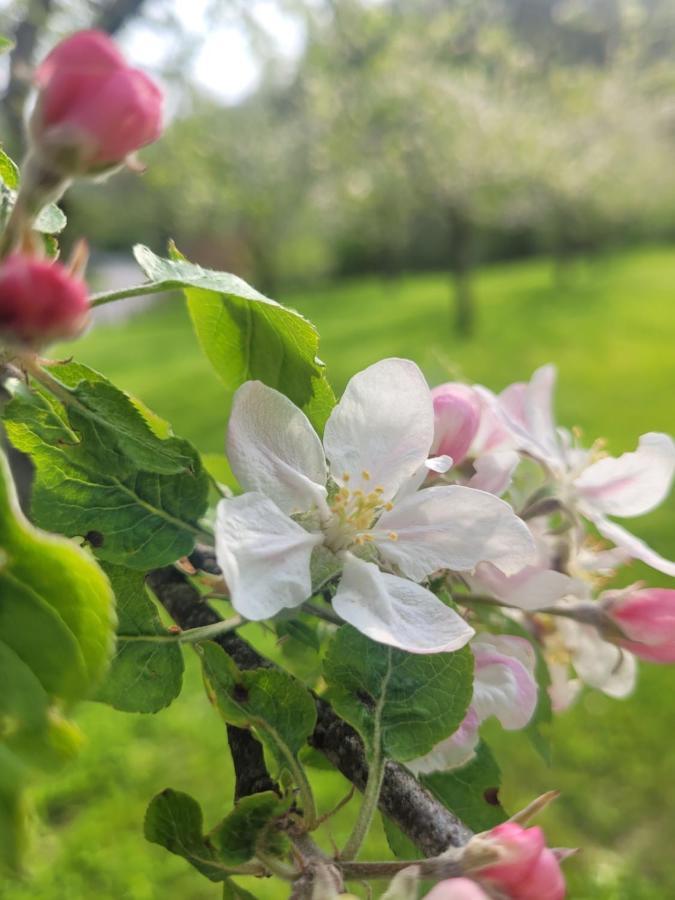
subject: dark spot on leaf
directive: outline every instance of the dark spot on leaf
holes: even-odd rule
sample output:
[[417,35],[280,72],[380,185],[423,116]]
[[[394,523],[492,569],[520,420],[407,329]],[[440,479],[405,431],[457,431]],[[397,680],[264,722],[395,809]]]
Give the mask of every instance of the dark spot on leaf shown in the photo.
[[88,532],[85,536],[85,540],[94,548],[100,548],[104,543],[104,535],[98,531],[93,530]]
[[499,806],[500,804],[499,795],[498,797],[499,790],[496,786],[491,788],[487,788],[484,792],[484,798],[487,803],[492,806]]
[[360,690],[356,692],[356,696],[363,706],[364,706],[370,711],[375,710],[375,701],[371,695],[365,691]]
[[248,699],[248,691],[243,684],[235,684],[232,694],[233,698],[238,702],[246,702]]

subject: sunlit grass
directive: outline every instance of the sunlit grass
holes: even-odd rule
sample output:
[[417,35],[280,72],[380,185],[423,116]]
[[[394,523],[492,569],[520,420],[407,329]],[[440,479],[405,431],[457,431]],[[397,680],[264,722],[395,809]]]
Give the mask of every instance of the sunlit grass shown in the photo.
[[[400,355],[418,360],[432,383],[460,375],[497,389],[512,380],[526,378],[537,365],[553,360],[560,368],[558,404],[560,422],[580,425],[591,439],[602,434],[615,454],[634,447],[638,435],[647,430],[674,430],[675,351],[675,252],[664,249],[630,253],[574,272],[564,286],[555,284],[547,261],[495,266],[481,272],[476,282],[479,322],[476,338],[459,342],[450,329],[449,285],[442,275],[409,276],[395,282],[364,278],[278,298],[316,322],[322,337],[322,356],[338,391],[355,371],[384,356]],[[156,898],[219,898],[220,892],[179,859],[142,840],[142,819],[148,800],[167,785],[193,793],[203,804],[208,825],[218,821],[231,797],[232,779],[223,726],[205,701],[194,662],[189,654],[189,676],[182,696],[168,711],[148,717],[126,715],[92,704],[83,707],[78,719],[89,740],[79,763],[41,787],[37,800],[41,818],[34,859],[35,880],[0,892],[7,900],[150,900]],[[675,822],[675,754],[671,751],[675,696],[674,670],[643,666],[637,694],[623,703],[590,693],[555,723],[553,768],[548,769],[520,735],[505,735],[488,726],[489,736],[504,771],[503,802],[512,809],[548,787],[562,788],[563,796],[544,821],[553,843],[587,848],[581,858],[569,864],[574,897],[636,900],[675,897],[675,867],[670,849]],[[228,396],[199,353],[182,302],[169,299],[125,324],[92,332],[75,348],[79,359],[97,368],[173,422],[176,432],[193,440],[202,451],[222,451]],[[635,530],[666,555],[674,554],[675,503],[636,523]],[[322,808],[329,808],[345,792],[345,781],[321,772],[315,776]],[[353,806],[332,824],[332,836],[339,842],[346,835]],[[280,896],[269,883],[249,886],[260,898]],[[384,853],[383,836],[377,830],[368,852]],[[635,568],[631,578],[646,577],[648,570]]]

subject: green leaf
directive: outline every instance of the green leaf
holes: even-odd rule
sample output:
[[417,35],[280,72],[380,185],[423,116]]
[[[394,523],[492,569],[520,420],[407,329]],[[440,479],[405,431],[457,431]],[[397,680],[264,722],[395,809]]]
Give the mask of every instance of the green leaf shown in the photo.
[[405,860],[422,859],[424,854],[417,847],[403,832],[395,823],[386,816],[382,814],[381,819],[388,846],[397,859]]
[[255,896],[250,893],[230,879],[226,879],[223,884],[223,895],[222,900],[258,900]]
[[274,856],[282,856],[287,847],[280,832],[272,827],[288,810],[289,802],[281,800],[272,790],[241,798],[237,803],[234,809],[209,835],[210,840],[217,850],[219,859],[229,865],[238,865],[251,860],[256,854],[256,850],[262,850]]
[[21,868],[21,862],[27,848],[29,837],[29,818],[25,794],[26,770],[16,756],[7,749],[0,740],[0,877],[4,869],[16,874]]
[[337,712],[360,732],[370,756],[378,749],[374,746],[374,737],[379,724],[383,753],[389,757],[402,762],[426,754],[433,746],[453,733],[464,718],[472,694],[473,656],[467,647],[457,652],[424,655],[412,654],[372,641],[350,626],[342,626],[334,636],[328,648],[324,662],[324,677],[329,687],[327,698]]
[[[9,156],[0,148],[0,178],[5,186],[15,191],[18,187],[20,178],[19,168]],[[3,46],[0,42],[0,48]],[[0,37],[0,41],[4,40]]]
[[38,531],[24,517],[19,508],[6,462],[0,454],[0,623],[1,640],[29,667],[49,695],[71,700],[86,696],[107,667],[111,652],[114,620],[112,591],[105,575],[85,551],[65,539]]
[[118,626],[117,650],[106,678],[97,693],[95,699],[127,712],[154,713],[167,706],[177,697],[181,690],[184,664],[182,650],[177,643],[161,643],[161,638],[170,634],[162,624],[154,604],[147,593],[144,575],[139,572],[108,564],[104,567],[110,580],[117,600]]
[[[282,392],[305,411],[319,433],[336,401],[325,376],[325,367],[318,357],[318,335],[314,326],[298,313],[282,306],[261,294],[235,275],[205,269],[179,258],[165,259],[157,256],[145,246],[137,245],[133,253],[155,291],[180,289],[184,291],[197,336],[206,355],[229,392],[233,393],[244,381],[258,379]],[[142,291],[149,292],[146,284]]]
[[0,55],[11,51],[15,47],[15,42],[11,39],[4,35],[0,35]]
[[498,799],[498,792],[501,781],[501,772],[488,746],[481,741],[477,749],[475,757],[464,767],[451,771],[420,776],[421,781],[443,804],[463,821],[468,827],[477,832],[489,829],[506,820],[507,816]]
[[288,768],[295,774],[297,754],[314,728],[316,721],[316,706],[309,692],[295,679],[283,671],[272,669],[258,669],[241,672],[218,644],[207,643],[197,648],[201,656],[205,676],[214,696],[218,709],[227,723],[241,727],[253,727],[258,735],[281,769]]
[[69,536],[85,536],[100,559],[144,571],[170,563],[191,552],[200,530],[198,521],[207,508],[208,478],[192,445],[175,437],[159,438],[133,400],[89,368],[73,363],[50,366],[62,403],[43,393],[28,392],[15,384],[14,396],[4,410],[7,432],[13,444],[30,455],[37,469],[32,501],[32,513],[37,524]]
[[221,862],[213,845],[203,834],[203,817],[201,809],[197,801],[187,794],[170,789],[166,789],[153,798],[147,809],[144,824],[144,833],[147,840],[159,844],[174,854],[183,857],[211,881],[219,882],[225,880],[232,870]]

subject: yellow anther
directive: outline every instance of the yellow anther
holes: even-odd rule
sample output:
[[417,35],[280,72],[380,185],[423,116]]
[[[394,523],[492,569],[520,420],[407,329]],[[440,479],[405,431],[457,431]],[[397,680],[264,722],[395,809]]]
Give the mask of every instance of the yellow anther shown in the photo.
[[393,531],[389,531],[387,536],[389,540],[393,541],[397,541],[398,540],[398,536],[397,532]]
[[348,473],[344,473],[342,477],[342,479],[344,482],[348,482],[350,479],[350,474]]
[[374,489],[374,493],[379,495],[383,493],[384,492],[384,488],[380,486],[379,486]]
[[365,496],[364,493],[361,489],[358,489],[353,492],[353,496],[358,498],[362,498]]
[[374,541],[374,539],[373,535],[369,534],[364,534],[359,537],[361,537],[363,542],[365,543],[369,543]]
[[384,509],[387,511],[391,511],[393,508],[393,503],[389,502],[388,502],[384,504]]
[[365,480],[369,480],[371,477],[370,473],[366,470],[363,470],[361,474],[362,474],[362,478]]

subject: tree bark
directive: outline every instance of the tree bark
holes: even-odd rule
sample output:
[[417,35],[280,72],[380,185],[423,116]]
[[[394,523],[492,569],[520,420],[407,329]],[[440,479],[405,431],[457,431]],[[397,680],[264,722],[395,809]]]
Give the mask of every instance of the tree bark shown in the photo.
[[448,216],[450,235],[450,269],[453,282],[454,308],[454,328],[462,338],[472,335],[475,329],[475,306],[472,283],[474,229],[470,219],[459,209],[450,209]]
[[[471,838],[471,831],[424,788],[404,766],[390,761],[386,765],[379,805],[381,810],[413,841],[426,856],[436,856],[451,847],[461,847]],[[367,780],[368,768],[361,739],[351,726],[338,717],[326,701],[317,696],[317,723],[309,743],[323,753],[338,770],[362,791]],[[149,586],[180,627],[186,629],[217,622],[221,618],[202,598],[196,589],[183,574],[172,566],[152,571],[147,578]],[[215,639],[241,669],[273,666],[272,662],[258,654],[254,648],[234,632],[229,632]],[[261,756],[249,759],[245,778],[255,783],[268,777]]]

